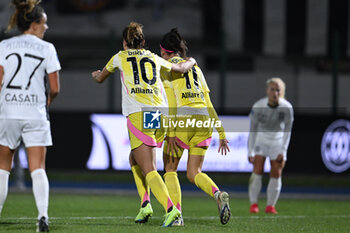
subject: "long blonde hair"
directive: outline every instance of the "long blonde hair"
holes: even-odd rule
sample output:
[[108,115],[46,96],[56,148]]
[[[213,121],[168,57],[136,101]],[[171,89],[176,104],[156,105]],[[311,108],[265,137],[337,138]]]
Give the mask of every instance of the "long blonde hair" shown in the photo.
[[140,24],[136,22],[130,22],[130,23],[123,31],[123,38],[126,42],[128,48],[138,49],[143,48],[144,44],[144,42],[143,25]]
[[267,89],[271,83],[276,83],[280,88],[280,96],[281,98],[285,98],[285,94],[286,86],[284,82],[281,78],[277,77],[273,77],[269,79],[266,82]]

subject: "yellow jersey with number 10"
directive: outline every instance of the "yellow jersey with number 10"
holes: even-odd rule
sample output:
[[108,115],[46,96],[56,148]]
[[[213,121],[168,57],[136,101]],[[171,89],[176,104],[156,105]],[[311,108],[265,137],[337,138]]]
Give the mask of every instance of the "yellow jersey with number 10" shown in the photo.
[[166,95],[160,76],[160,71],[167,73],[171,72],[172,64],[153,53],[144,49],[130,49],[121,51],[114,55],[106,65],[106,69],[110,72],[115,72],[118,68],[121,72],[122,94],[122,105],[123,115],[127,116],[132,113],[139,112],[145,107],[167,107],[167,100]]
[[[205,99],[205,93],[210,91],[208,87],[203,74],[201,70],[198,66],[193,66],[191,70],[184,74],[180,73],[170,72],[172,73],[161,72],[162,77],[163,81],[165,87],[168,88],[168,85],[172,87],[175,95],[177,108],[185,106],[195,108],[206,108],[207,106]],[[186,61],[180,57],[174,57],[168,60],[169,62],[177,64]],[[171,99],[170,95],[167,96]]]

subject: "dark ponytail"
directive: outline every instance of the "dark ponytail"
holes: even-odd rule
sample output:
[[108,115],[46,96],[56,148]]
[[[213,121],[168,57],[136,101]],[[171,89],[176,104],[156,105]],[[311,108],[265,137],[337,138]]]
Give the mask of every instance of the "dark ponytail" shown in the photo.
[[160,45],[163,50],[169,54],[174,53],[179,53],[182,58],[186,58],[186,54],[188,50],[186,41],[183,39],[179,33],[177,28],[172,28],[171,31],[165,34],[162,39]]
[[7,28],[9,30],[17,26],[20,31],[23,32],[29,29],[32,22],[36,22],[39,23],[43,16],[44,12],[43,8],[38,5],[41,1],[42,0],[12,0],[12,3],[15,7],[15,11],[12,15],[11,17]]

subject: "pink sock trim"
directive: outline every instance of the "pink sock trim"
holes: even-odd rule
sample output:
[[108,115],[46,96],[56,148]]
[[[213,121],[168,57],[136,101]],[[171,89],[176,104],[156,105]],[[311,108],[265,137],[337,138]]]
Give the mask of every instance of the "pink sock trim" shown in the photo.
[[167,209],[168,209],[174,205],[171,199],[168,197]]
[[147,192],[145,192],[142,203],[146,202],[144,201],[149,201],[150,203],[150,198]]
[[129,118],[127,118],[127,126],[130,131],[140,140],[146,145],[151,146],[157,146],[157,144],[155,140],[149,136],[143,133],[134,126],[131,122]]
[[219,189],[215,188],[217,187],[212,186],[212,192],[214,195],[216,191],[219,191]]
[[212,139],[211,137],[209,138],[208,138],[204,140],[195,146],[199,147],[204,146],[209,146]]
[[176,136],[176,141],[178,145],[184,149],[185,149],[189,150],[190,148],[188,145],[183,142],[177,137]]
[[177,209],[181,212],[182,211],[180,203],[179,202],[176,206]]

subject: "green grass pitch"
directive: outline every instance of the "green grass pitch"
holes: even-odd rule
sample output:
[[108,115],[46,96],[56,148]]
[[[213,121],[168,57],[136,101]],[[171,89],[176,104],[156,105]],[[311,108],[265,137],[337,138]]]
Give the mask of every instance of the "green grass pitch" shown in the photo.
[[[185,226],[181,227],[164,228],[160,226],[163,220],[164,211],[152,195],[152,204],[154,211],[154,215],[145,225],[135,224],[133,220],[139,210],[139,199],[137,195],[128,193],[124,195],[100,194],[96,195],[90,194],[73,194],[51,193],[49,213],[50,217],[50,232],[65,233],[96,233],[101,232],[105,233],[124,232],[128,233],[137,232],[147,233],[162,232],[200,233],[227,232],[308,232],[350,232],[350,201],[345,201],[281,199],[276,207],[280,214],[274,216],[263,213],[252,215],[248,213],[248,199],[236,198],[232,194],[230,202],[232,214],[230,222],[226,225],[221,225],[218,217],[216,205],[212,198],[202,195],[183,195],[183,211]],[[10,191],[0,219],[0,232],[17,233],[35,232],[36,212],[34,199],[31,193],[15,193]],[[263,209],[265,200],[261,200],[261,209]]]

